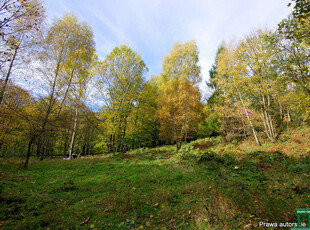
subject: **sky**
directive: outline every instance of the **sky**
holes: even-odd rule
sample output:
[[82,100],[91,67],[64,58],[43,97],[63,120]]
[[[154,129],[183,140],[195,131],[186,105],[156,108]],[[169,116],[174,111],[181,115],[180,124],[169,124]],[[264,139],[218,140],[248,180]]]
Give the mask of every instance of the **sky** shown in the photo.
[[80,19],[89,23],[93,29],[96,43],[96,49],[100,59],[102,60],[112,51],[114,47],[123,44],[129,45],[135,52],[141,55],[149,70],[147,74],[147,78],[153,74],[160,74],[161,68],[162,58],[169,53],[174,43],[179,42],[183,43],[190,40],[195,40],[199,49],[199,58],[203,80],[208,80],[208,72],[214,60],[217,49],[222,41],[228,41],[232,39],[241,39],[246,35],[258,29],[276,29],[278,23],[288,15],[291,11],[293,7],[288,7],[289,0],[45,0],[47,12],[48,20],[51,24],[55,18],[61,17],[67,12],[75,13]]

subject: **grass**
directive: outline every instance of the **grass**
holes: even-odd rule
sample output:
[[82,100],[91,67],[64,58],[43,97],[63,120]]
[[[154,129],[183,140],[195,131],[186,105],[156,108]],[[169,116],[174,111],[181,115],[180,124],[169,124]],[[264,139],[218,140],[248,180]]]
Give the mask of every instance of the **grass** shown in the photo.
[[[254,151],[243,151],[240,146],[251,145],[243,143],[235,145],[210,144],[203,139],[194,143],[187,144],[176,154],[174,146],[165,146],[153,149],[139,149],[128,153],[84,158],[70,161],[59,160],[31,161],[28,170],[21,170],[19,161],[1,159],[0,164],[1,173],[0,182],[0,226],[4,229],[257,229],[258,221],[271,222],[297,222],[296,208],[310,208],[310,159],[308,154],[300,154],[296,157],[279,151],[266,152],[266,145]],[[206,142],[200,150],[197,143]],[[279,145],[290,141],[286,140],[272,145]]]

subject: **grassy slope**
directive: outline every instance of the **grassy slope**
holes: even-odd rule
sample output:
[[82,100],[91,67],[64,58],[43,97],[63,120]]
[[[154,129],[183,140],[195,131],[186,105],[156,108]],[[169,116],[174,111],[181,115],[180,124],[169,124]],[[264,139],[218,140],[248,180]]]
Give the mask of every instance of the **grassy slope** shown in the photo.
[[32,161],[28,170],[20,170],[17,161],[0,160],[1,177],[0,212],[0,225],[5,229],[35,229],[42,228],[87,229],[91,228],[102,229],[217,229],[256,229],[258,221],[296,222],[295,208],[310,208],[310,163],[309,152],[310,128],[303,128],[282,135],[276,144],[265,143],[261,148],[254,145],[251,140],[238,144],[220,144],[206,148],[214,144],[213,140],[201,140],[185,145],[181,151],[176,154],[174,146],[166,146],[154,149],[137,150],[123,155],[112,155],[101,157],[80,159],[69,161],[58,160]]

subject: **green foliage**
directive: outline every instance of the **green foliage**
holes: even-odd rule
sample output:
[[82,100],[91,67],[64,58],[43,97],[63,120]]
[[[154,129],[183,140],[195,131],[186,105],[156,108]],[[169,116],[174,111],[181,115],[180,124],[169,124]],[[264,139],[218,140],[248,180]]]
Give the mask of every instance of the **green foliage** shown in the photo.
[[129,148],[132,139],[129,137],[127,131],[129,120],[139,100],[139,97],[143,89],[144,75],[147,69],[140,55],[135,53],[131,48],[125,45],[121,45],[120,47],[115,47],[102,63],[100,63],[98,69],[100,77],[97,83],[97,87],[101,94],[103,100],[105,104],[102,109],[102,115],[105,119],[105,124],[102,125],[106,131],[105,134],[107,141],[108,152],[113,152],[124,151]]
[[129,118],[128,137],[129,141],[134,149],[137,146],[152,147],[156,146],[156,142],[158,141],[159,127],[159,123],[155,118],[157,110],[157,105],[156,101],[158,97],[156,87],[149,82],[148,82],[143,85],[141,93],[138,98],[138,104],[134,108]]
[[204,112],[209,124],[200,124],[202,132],[208,133],[208,129],[226,136],[228,140],[232,136],[243,133],[245,135],[253,134],[258,145],[260,145],[259,137],[256,130],[264,130],[266,136],[270,141],[275,142],[279,133],[284,129],[285,125],[289,127],[293,121],[299,120],[304,122],[308,120],[309,108],[308,99],[309,91],[309,80],[307,76],[309,64],[308,62],[309,50],[306,44],[288,40],[281,36],[275,32],[259,30],[239,41],[233,41],[227,44],[224,49],[219,49],[216,59],[216,74],[213,70],[212,80],[219,91],[215,91],[205,107]]
[[186,146],[188,147],[184,147],[180,149],[177,153],[177,155],[180,159],[185,160],[192,160],[197,161],[195,160],[199,158],[200,157],[196,154],[198,153],[195,151],[193,146]]
[[[310,42],[309,38],[310,32],[309,34],[310,18],[310,4],[308,0],[293,0],[293,2],[295,2],[292,13],[292,17],[289,17],[289,19],[284,19],[280,24],[279,22],[279,26],[278,30],[282,33],[285,34],[286,38],[299,41],[300,42],[305,41],[309,46]],[[291,3],[289,3],[290,7]]]
[[19,170],[18,162],[0,160],[2,191],[0,195],[0,211],[3,228],[39,228],[43,226],[51,228],[78,226],[88,219],[88,223],[80,228],[115,228],[130,229],[142,226],[158,229],[167,228],[197,228],[205,226],[214,229],[240,229],[250,225],[254,228],[259,220],[270,221],[281,221],[285,218],[292,221],[296,220],[296,207],[303,207],[308,204],[309,182],[307,175],[310,175],[309,166],[309,158],[303,157],[298,159],[285,155],[280,152],[268,153],[264,151],[248,152],[241,155],[234,154],[238,151],[238,146],[233,149],[231,154],[221,152],[217,153],[217,146],[213,146],[210,150],[195,150],[191,144],[187,144],[180,150],[176,152],[173,146],[137,149],[125,154],[112,154],[99,157],[91,157],[69,161],[31,161],[30,170]]
[[[1,37],[0,46],[0,68],[1,72],[0,99],[0,106],[7,95],[5,95],[11,74],[17,65],[15,64],[24,64],[25,60],[29,61],[32,59],[27,57],[26,53],[33,50],[36,44],[41,37],[41,33],[43,29],[45,15],[45,11],[42,2],[39,0],[30,0],[26,1],[14,0],[1,0],[0,15],[1,15],[0,24],[0,33]],[[23,62],[18,60],[23,56]]]
[[220,55],[220,53],[224,51],[225,49],[225,44],[223,43],[218,47],[215,59],[215,63],[212,65],[210,70],[209,71],[209,81],[206,82],[207,86],[213,90],[215,90],[214,91],[209,99],[208,97],[208,103],[212,103],[214,95],[219,95],[220,91],[220,89],[218,85],[216,83],[215,79],[217,74],[218,74],[217,70],[218,66],[217,65],[218,59]]
[[235,158],[234,158],[228,154],[222,155],[224,156],[219,156],[219,155],[212,151],[210,151],[202,153],[198,162],[200,163],[209,162],[213,161],[214,162],[217,164],[219,164],[223,165],[227,167],[232,166],[236,166],[237,164]]
[[158,109],[156,116],[160,123],[160,137],[167,143],[176,143],[177,149],[181,148],[182,140],[186,141],[193,136],[193,133],[197,132],[199,122],[202,108],[200,101],[200,92],[197,84],[201,81],[200,68],[198,61],[198,48],[195,42],[191,41],[183,44],[176,43],[168,55],[163,58],[163,66],[161,75],[158,80],[158,89],[159,95],[157,99]]
[[[202,79],[199,63],[199,50],[195,41],[174,44],[170,52],[163,59],[161,76],[152,76],[147,82],[144,75],[148,70],[141,56],[126,45],[116,46],[104,60],[98,61],[95,52],[94,34],[90,26],[70,13],[56,19],[45,30],[41,30],[44,13],[40,0],[19,1],[15,0],[9,1],[5,0],[0,11],[5,16],[0,24],[2,30],[3,44],[1,51],[2,69],[7,75],[0,85],[2,89],[8,88],[1,103],[0,128],[0,151],[2,155],[40,155],[42,159],[47,156],[75,153],[85,155],[99,153],[124,152],[134,149],[176,143],[179,150],[182,143],[199,138],[221,136],[226,142],[233,143],[226,148],[235,148],[244,137],[254,135],[258,146],[267,138],[272,142],[277,142],[281,132],[294,126],[306,125],[310,120],[309,44],[309,1],[295,0],[292,14],[280,23],[278,31],[267,31],[258,30],[237,41],[222,42],[218,48],[213,65],[210,70],[207,85],[212,92],[206,103],[202,103],[199,85]],[[44,85],[38,86],[38,82],[34,82],[35,87],[45,91],[34,97],[28,92],[24,92],[9,81],[9,62],[14,66],[14,58],[19,56],[21,45],[30,58],[27,62],[22,59],[24,67],[30,63],[31,71],[22,70],[24,75],[41,76]],[[93,103],[90,98],[95,98],[102,106],[100,112],[91,112]],[[209,149],[213,145],[212,141],[206,141],[196,148]],[[90,87],[93,83],[97,86],[95,90]],[[286,139],[280,139],[282,144],[286,143]],[[18,41],[18,37],[26,40]],[[266,148],[271,147],[263,144]]]
[[289,140],[290,139],[286,136],[285,136],[281,138],[280,141],[281,142],[283,143]]
[[[217,134],[220,130],[221,124],[217,117],[214,116],[215,114],[210,113],[205,116],[207,116],[204,121],[203,121],[198,124],[198,129],[197,134],[198,138],[210,137],[212,135]],[[206,106],[205,108],[207,108]]]
[[[31,161],[29,170],[22,170],[18,160],[0,159],[0,227],[6,229],[70,229],[74,228],[109,229],[140,229],[145,228],[166,229],[255,229],[259,221],[296,221],[295,208],[309,205],[310,150],[307,124],[310,120],[309,41],[309,1],[297,0],[291,15],[280,23],[278,32],[258,30],[240,40],[221,44],[209,73],[210,78],[206,85],[212,89],[212,94],[203,106],[198,85],[202,78],[199,63],[199,51],[195,41],[175,44],[168,55],[164,57],[160,76],[152,76],[149,81],[145,81],[145,74],[148,70],[141,56],[126,45],[116,46],[102,62],[97,60],[93,32],[90,26],[70,13],[56,19],[46,31],[41,31],[44,11],[39,0],[5,0],[0,10],[3,19],[0,23],[1,35],[1,70],[4,74],[4,80],[0,82],[0,153],[4,156],[27,156],[27,164],[31,154],[43,157],[75,153],[88,156],[73,161],[55,160],[40,162],[35,160]],[[43,96],[33,96],[8,80],[21,50],[28,52],[34,64],[31,75],[40,75],[45,83]],[[95,96],[103,105],[99,112],[92,112],[87,98],[93,91],[88,86],[92,83],[96,84]],[[166,143],[177,144],[177,152],[172,145],[152,148]],[[257,146],[250,144],[251,134],[256,138]],[[295,126],[300,128],[285,133]],[[202,138],[191,143],[187,141]],[[97,157],[89,155],[102,153]]]

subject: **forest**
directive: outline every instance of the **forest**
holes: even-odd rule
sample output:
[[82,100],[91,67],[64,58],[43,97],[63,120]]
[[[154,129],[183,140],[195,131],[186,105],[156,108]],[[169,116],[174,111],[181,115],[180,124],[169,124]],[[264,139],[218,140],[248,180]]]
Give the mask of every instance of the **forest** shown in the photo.
[[[69,14],[55,20],[49,28],[44,25],[44,9],[39,1],[5,1],[1,9],[5,17],[1,24],[2,37],[1,52],[1,127],[0,150],[2,156],[25,156],[36,155],[42,158],[49,155],[71,155],[75,153],[82,156],[99,153],[123,152],[142,147],[153,147],[165,144],[176,144],[176,148],[180,150],[182,142],[220,134],[224,139],[239,138],[250,135],[254,137],[259,146],[266,136],[272,143],[282,131],[290,127],[309,124],[310,115],[309,46],[309,20],[306,7],[299,3],[293,13],[281,22],[277,31],[259,30],[253,32],[239,41],[229,41],[220,45],[210,73],[210,80],[207,84],[213,91],[213,95],[203,102],[198,84],[202,82],[198,56],[199,50],[195,42],[176,43],[162,61],[162,71],[159,76],[153,75],[147,81],[145,75],[147,68],[140,55],[126,45],[116,46],[104,60],[98,60],[95,49],[94,36],[90,25],[85,22],[80,22],[76,16]],[[19,80],[40,89],[33,92],[16,85],[12,79],[15,74],[19,76]],[[94,110],[94,102],[90,99],[98,101],[103,105],[98,111]],[[257,133],[264,133],[262,137]],[[95,93],[96,97],[90,96]]]
[[[199,48],[195,41],[177,42],[162,59],[161,73],[147,78],[148,68],[138,53],[126,44],[116,46],[102,61],[97,55],[92,26],[71,13],[67,13],[50,24],[46,22],[46,10],[41,0],[1,0],[0,7],[0,154],[1,182],[15,183],[18,178],[36,178],[43,187],[35,192],[40,193],[49,186],[55,194],[72,192],[77,200],[85,200],[91,195],[75,179],[79,174],[88,179],[98,180],[97,175],[113,174],[109,180],[120,180],[125,186],[118,198],[108,192],[104,194],[102,214],[106,225],[99,225],[99,221],[88,225],[96,214],[90,203],[81,209],[93,210],[86,216],[78,216],[76,222],[66,222],[56,215],[35,223],[25,217],[26,213],[20,211],[32,192],[23,193],[23,187],[10,186],[17,191],[11,194],[5,184],[1,185],[0,201],[7,206],[17,207],[14,212],[3,206],[0,227],[9,224],[7,229],[63,228],[68,229],[74,226],[103,229],[136,229],[149,228],[169,229],[252,229],[259,218],[276,218],[277,210],[291,208],[279,213],[281,221],[295,219],[295,208],[309,208],[309,196],[310,113],[310,2],[306,0],[292,0],[292,13],[280,21],[276,30],[260,29],[249,32],[244,38],[220,42],[209,73],[209,80],[203,83],[199,57]],[[213,200],[205,211],[209,219],[202,225],[194,216],[203,213],[192,208],[176,208],[179,203],[173,208],[161,212],[159,207],[166,202],[168,206],[181,196],[172,192],[179,189],[178,179],[187,186],[183,192],[196,190],[199,196]],[[161,193],[161,200],[148,201],[155,210],[143,209],[149,220],[135,209],[131,201],[138,198],[138,190],[144,187],[143,183],[154,185],[149,180],[156,180],[162,188],[156,195],[142,191],[149,199]],[[266,179],[261,173],[272,170],[269,175],[283,176],[281,184],[298,177],[293,184],[296,194],[291,194],[291,187],[271,188],[278,196],[257,187],[259,183],[267,184]],[[32,208],[29,212],[42,208],[38,215],[55,208],[54,199],[39,195],[36,208]],[[224,180],[223,175],[236,172],[243,165],[247,171],[241,176],[228,174],[233,178]],[[59,177],[60,188],[48,181],[54,171]],[[162,159],[168,159],[178,165],[168,169],[164,162],[153,164]],[[251,216],[239,212],[235,204],[230,203],[229,195]],[[161,177],[168,182],[168,176],[175,176],[174,182],[163,185],[156,178]],[[223,203],[222,215],[216,213],[214,201]],[[223,183],[219,189],[221,195],[211,189],[223,179]],[[242,187],[243,180],[249,183],[239,191],[233,189],[236,184]],[[207,97],[201,92],[201,86],[213,93]],[[280,198],[277,204],[271,202],[289,193],[292,198]],[[43,200],[50,205],[45,211],[40,205]],[[259,194],[258,201],[245,191]],[[154,169],[157,174],[148,175],[147,168]],[[139,173],[145,174],[142,182],[136,178]],[[12,225],[14,218],[23,221],[18,225]],[[247,205],[259,202],[255,210]],[[123,179],[114,178],[121,172],[125,175]],[[145,162],[146,171],[141,170],[140,163]],[[134,212],[134,217],[128,217],[128,212]],[[59,195],[56,199],[70,200]],[[238,200],[240,193],[246,201]],[[210,180],[206,185],[201,184],[203,180]],[[24,194],[16,198],[18,190]],[[295,141],[293,145],[284,146],[291,141]],[[204,167],[211,171],[205,175]],[[121,208],[121,215],[116,211],[117,207]],[[247,147],[241,143],[251,143]],[[62,158],[72,160],[63,162]],[[158,220],[153,216],[157,212]],[[67,213],[66,219],[73,213]],[[265,198],[269,203],[262,203]],[[100,167],[94,164],[100,162]],[[163,220],[167,216],[171,219]]]

